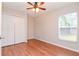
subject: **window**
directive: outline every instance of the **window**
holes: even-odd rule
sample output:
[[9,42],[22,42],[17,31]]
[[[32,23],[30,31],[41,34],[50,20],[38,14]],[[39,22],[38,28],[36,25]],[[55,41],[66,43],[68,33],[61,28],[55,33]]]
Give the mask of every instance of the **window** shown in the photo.
[[75,11],[74,13],[70,13],[59,17],[59,24],[58,22],[59,29],[59,33],[58,31],[59,35],[59,39],[69,41],[76,42],[77,40],[77,13]]

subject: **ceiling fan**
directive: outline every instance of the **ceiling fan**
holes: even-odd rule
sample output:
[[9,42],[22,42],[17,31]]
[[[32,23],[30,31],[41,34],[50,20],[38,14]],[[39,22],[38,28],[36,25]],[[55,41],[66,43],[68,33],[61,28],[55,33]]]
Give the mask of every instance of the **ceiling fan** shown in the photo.
[[46,8],[40,7],[46,3],[42,2],[34,2],[34,4],[30,2],[26,2],[32,6],[32,7],[27,8],[28,10],[31,9],[36,12],[39,12],[39,10],[46,10]]

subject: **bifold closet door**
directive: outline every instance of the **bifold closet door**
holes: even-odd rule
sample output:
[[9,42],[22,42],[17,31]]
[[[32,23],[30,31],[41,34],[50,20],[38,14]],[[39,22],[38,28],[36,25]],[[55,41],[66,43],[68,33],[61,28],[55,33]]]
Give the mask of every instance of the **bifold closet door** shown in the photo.
[[28,31],[24,29],[26,28],[25,25],[26,27],[25,21],[26,20],[20,17],[8,15],[5,15],[5,14],[1,17],[3,18],[2,21],[2,34],[3,38],[2,42],[2,46],[6,46],[19,43],[27,41],[26,40],[26,31]]
[[14,44],[14,17],[9,15],[3,14],[2,17],[2,35],[3,39],[1,40],[1,44],[2,46],[6,46]]

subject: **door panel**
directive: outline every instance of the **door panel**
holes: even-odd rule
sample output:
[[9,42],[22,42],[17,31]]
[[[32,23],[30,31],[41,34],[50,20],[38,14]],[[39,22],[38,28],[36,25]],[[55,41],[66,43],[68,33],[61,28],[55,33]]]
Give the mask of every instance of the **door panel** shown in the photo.
[[25,20],[24,22],[25,19],[19,17],[13,16],[6,14],[8,15],[3,14],[2,19],[2,34],[3,38],[2,42],[2,46],[5,46],[18,43],[25,42],[26,33],[25,26]]
[[15,43],[18,43],[25,42],[25,32],[26,34],[25,29],[25,24],[24,20],[26,20],[18,17],[17,16],[15,23]]
[[9,45],[14,44],[14,21],[12,16],[8,15],[3,15],[2,18],[2,34],[3,38],[2,42],[2,46],[6,46]]

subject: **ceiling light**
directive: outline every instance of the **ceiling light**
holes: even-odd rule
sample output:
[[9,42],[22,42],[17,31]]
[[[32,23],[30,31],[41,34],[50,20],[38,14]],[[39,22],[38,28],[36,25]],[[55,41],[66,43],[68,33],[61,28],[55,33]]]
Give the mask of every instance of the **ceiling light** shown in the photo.
[[26,2],[32,6],[32,7],[27,8],[28,10],[31,9],[33,10],[31,11],[38,12],[41,10],[46,10],[46,8],[40,7],[46,3],[42,2],[34,2],[34,4],[30,2]]
[[37,8],[36,7],[35,12],[39,12],[39,8]]

